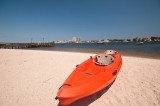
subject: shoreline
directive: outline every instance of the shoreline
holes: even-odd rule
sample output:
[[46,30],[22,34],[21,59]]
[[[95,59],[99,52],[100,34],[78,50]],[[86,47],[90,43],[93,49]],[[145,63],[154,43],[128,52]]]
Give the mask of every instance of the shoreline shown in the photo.
[[[157,59],[159,60],[160,58],[160,54],[148,53],[144,53],[140,52],[128,51],[127,52],[119,51],[121,52],[117,51],[119,52],[121,56],[136,57],[142,58]],[[106,51],[98,52],[99,51],[95,52],[96,51],[92,52],[93,51],[90,52],[83,50],[84,51],[80,50],[62,50],[64,49],[60,50],[50,50],[36,49],[19,49],[22,50],[26,50],[41,51],[51,51],[55,52],[53,51],[62,52],[77,53],[81,53],[94,54],[98,54]]]
[[127,42],[129,43],[123,42],[111,42],[109,43],[105,43],[102,45],[98,45],[95,43],[80,43],[62,44],[55,44],[54,47],[49,47],[27,48],[22,48],[22,50],[34,50],[51,51],[69,52],[90,53],[95,54],[98,54],[104,52],[106,50],[115,50],[121,54],[119,55],[126,56],[138,57],[147,58],[160,59],[160,42],[146,42],[142,45],[138,45],[132,42]]

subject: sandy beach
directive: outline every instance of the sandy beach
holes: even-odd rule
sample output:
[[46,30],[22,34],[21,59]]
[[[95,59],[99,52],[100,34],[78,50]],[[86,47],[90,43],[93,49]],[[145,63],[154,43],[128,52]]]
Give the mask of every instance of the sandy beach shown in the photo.
[[[22,50],[15,49],[0,49],[0,106],[61,106],[60,101],[54,99],[56,95],[59,88],[65,80],[75,68],[77,64],[79,64],[95,54],[67,52],[49,51]],[[69,106],[160,106],[160,59],[153,59],[136,57],[122,56],[123,61],[121,70],[118,76],[114,82],[109,86],[98,92],[92,95],[77,101]]]

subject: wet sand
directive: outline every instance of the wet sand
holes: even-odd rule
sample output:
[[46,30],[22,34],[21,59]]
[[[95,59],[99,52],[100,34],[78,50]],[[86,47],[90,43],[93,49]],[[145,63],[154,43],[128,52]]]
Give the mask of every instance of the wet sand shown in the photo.
[[[75,68],[77,64],[78,64],[89,58],[90,56],[94,56],[96,54],[86,53],[63,52],[53,51],[46,51],[24,50],[14,50],[0,49],[0,57],[1,55],[0,62],[0,106],[45,106],[61,106],[58,100],[54,100],[58,89],[65,80]],[[90,96],[77,101],[69,106],[72,106],[117,106],[160,106],[160,69],[159,67],[160,63],[160,59],[153,59],[137,57],[126,56],[122,56],[123,62],[121,70],[118,76],[114,82],[109,86],[98,92]]]

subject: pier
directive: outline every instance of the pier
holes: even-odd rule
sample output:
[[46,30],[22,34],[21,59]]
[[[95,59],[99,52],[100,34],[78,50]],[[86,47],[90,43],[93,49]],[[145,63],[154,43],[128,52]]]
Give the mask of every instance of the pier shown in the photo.
[[27,48],[41,47],[52,47],[56,44],[53,42],[45,42],[41,43],[10,43],[4,44],[0,44],[0,48],[9,49],[14,49]]

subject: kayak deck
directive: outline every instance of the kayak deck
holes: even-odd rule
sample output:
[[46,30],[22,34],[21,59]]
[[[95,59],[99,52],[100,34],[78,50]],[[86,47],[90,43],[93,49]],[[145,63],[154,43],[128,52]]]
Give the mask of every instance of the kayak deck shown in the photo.
[[[109,55],[111,56],[115,59],[114,60],[110,65],[99,65],[94,63],[97,61],[97,55],[85,61],[76,67],[76,68],[66,80],[60,88],[57,94],[57,98],[58,98],[61,104],[66,105],[70,104],[75,101],[81,98],[85,97],[94,93],[102,89],[111,83],[116,77],[120,70],[122,62],[122,59],[119,53],[114,54]],[[104,54],[107,53],[105,52],[98,55]]]

